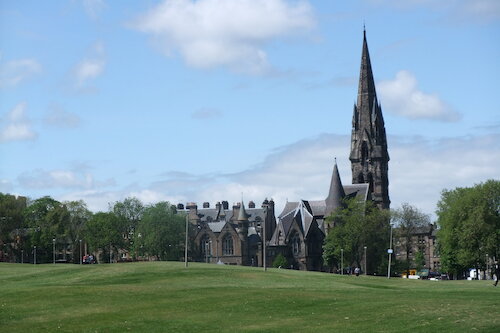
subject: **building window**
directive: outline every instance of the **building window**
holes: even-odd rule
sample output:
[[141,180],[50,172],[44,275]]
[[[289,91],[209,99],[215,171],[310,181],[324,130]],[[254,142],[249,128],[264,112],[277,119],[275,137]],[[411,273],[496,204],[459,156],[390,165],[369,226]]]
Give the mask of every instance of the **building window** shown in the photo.
[[211,241],[208,235],[204,235],[201,240],[200,244],[201,252],[203,257],[208,256],[206,257],[211,256]]
[[223,255],[233,255],[234,253],[233,240],[231,236],[232,235],[227,235],[223,238],[222,245],[222,249]]
[[292,237],[291,239],[292,251],[294,255],[298,255],[300,253],[301,249],[301,245],[300,236],[296,232]]

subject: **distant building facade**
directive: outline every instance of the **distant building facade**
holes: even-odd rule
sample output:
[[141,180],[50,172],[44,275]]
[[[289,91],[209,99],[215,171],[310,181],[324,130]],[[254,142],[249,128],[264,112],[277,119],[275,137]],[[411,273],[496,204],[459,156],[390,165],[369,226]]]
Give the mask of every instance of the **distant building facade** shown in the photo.
[[274,201],[265,199],[258,209],[253,201],[249,201],[247,209],[243,201],[234,205],[230,209],[227,201],[218,202],[213,209],[208,202],[203,203],[203,207],[199,208],[195,203],[188,203],[185,208],[180,204],[177,208],[180,212],[185,211],[192,226],[191,239],[193,251],[190,255],[192,260],[210,263],[221,263],[235,265],[262,266],[263,258],[262,239],[269,241],[276,227],[276,220],[274,212]]
[[[413,264],[415,261],[417,253],[421,252],[423,254],[425,262],[424,267],[436,272],[441,271],[441,263],[437,243],[437,230],[435,224],[429,224],[417,229],[412,235],[410,241],[411,243],[409,247],[408,256],[409,261]],[[406,238],[395,238],[395,245],[394,247],[396,260],[401,262],[407,260],[406,242]]]

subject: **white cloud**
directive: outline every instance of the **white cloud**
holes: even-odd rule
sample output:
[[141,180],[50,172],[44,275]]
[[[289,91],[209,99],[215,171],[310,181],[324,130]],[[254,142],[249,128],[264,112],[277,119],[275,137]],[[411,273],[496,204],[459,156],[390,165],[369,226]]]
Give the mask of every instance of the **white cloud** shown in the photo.
[[191,114],[191,117],[195,119],[213,119],[222,117],[223,113],[220,111],[216,109],[207,108],[203,108],[196,111]]
[[106,6],[105,1],[103,0],[83,0],[82,2],[86,13],[89,17],[93,19],[97,19]]
[[37,138],[37,134],[32,128],[30,120],[27,118],[26,113],[27,104],[24,101],[18,104],[10,111],[2,122],[6,123],[0,130],[0,142],[22,141],[27,140],[33,140]]
[[55,104],[50,107],[49,111],[46,115],[43,120],[47,125],[59,128],[73,128],[78,127],[81,121],[80,117],[73,113],[64,110],[61,106]]
[[90,56],[87,57],[80,62],[74,67],[73,71],[77,86],[79,88],[85,87],[92,80],[100,76],[104,71],[106,63],[105,57],[104,44],[98,42],[93,45],[91,49]]
[[448,122],[460,121],[461,115],[453,110],[435,94],[428,94],[419,90],[417,80],[413,74],[405,70],[401,70],[396,75],[395,79],[391,80],[382,81],[377,84],[381,102],[384,108],[393,113],[412,119],[427,119]]
[[477,20],[481,22],[499,20],[500,18],[500,1],[496,0],[469,0],[467,1],[461,1],[461,6],[457,9],[459,16],[464,17],[472,17]]
[[[348,159],[350,139],[348,135],[324,134],[282,147],[273,152],[260,164],[235,174],[214,174],[194,175],[181,172],[169,172],[162,175],[163,180],[146,186],[134,185],[117,190],[103,191],[101,186],[65,194],[61,200],[85,200],[93,211],[106,210],[109,203],[134,195],[147,203],[153,203],[164,200],[173,203],[197,202],[199,206],[207,200],[212,206],[218,201],[227,200],[230,204],[241,200],[242,194],[245,202],[252,200],[258,205],[266,198],[274,198],[278,214],[287,200],[294,201],[301,199],[317,200],[326,198],[334,162],[336,156],[343,185],[351,184],[351,174],[350,163]],[[390,158],[389,173],[391,207],[396,208],[406,201],[434,217],[434,212],[442,190],[468,186],[491,179],[498,179],[498,165],[500,165],[500,134],[445,138],[434,140],[429,140],[418,137],[388,137]],[[62,173],[58,176],[59,182],[73,183],[73,176]]]
[[305,32],[313,28],[315,20],[312,8],[306,1],[290,3],[284,0],[166,0],[138,19],[134,24],[134,28],[154,36],[159,43],[162,50],[166,55],[170,55],[174,52],[178,52],[189,66],[200,68],[208,68],[220,66],[226,66],[236,71],[257,74],[265,72],[268,68],[267,55],[264,49],[265,44],[277,38]]
[[425,7],[431,10],[443,13],[443,16],[454,23],[466,23],[470,22],[477,23],[482,23],[500,20],[500,2],[497,0],[449,0],[445,1],[439,0],[407,0],[403,1],[397,0],[364,0],[376,6],[388,6],[399,9],[408,10],[412,10],[416,7]]
[[87,190],[115,185],[114,179],[110,179],[103,181],[96,181],[91,173],[81,170],[61,170],[63,169],[55,170],[47,170],[37,169],[29,172],[25,172],[18,176],[18,183],[23,187],[29,189],[49,189],[53,188],[74,189],[83,189]]
[[13,190],[13,186],[11,182],[8,180],[4,179],[0,179],[0,192],[3,193],[9,193]]
[[11,87],[15,86],[41,72],[42,66],[34,59],[19,59],[0,64],[0,87]]

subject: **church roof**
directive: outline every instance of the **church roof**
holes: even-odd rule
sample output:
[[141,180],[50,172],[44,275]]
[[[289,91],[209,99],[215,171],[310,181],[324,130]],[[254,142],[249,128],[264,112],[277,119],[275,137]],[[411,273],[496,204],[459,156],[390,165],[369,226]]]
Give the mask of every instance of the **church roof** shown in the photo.
[[345,196],[345,192],[341,181],[336,161],[333,169],[329,192],[328,196],[325,201],[326,209],[323,215],[330,215],[334,210],[339,208],[343,206],[343,200]]

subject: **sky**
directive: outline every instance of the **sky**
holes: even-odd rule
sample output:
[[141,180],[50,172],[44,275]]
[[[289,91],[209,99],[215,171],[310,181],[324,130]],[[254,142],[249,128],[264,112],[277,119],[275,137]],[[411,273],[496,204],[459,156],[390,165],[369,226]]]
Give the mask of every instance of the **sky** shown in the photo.
[[336,157],[343,184],[352,183],[349,156],[353,106],[356,100],[364,25],[379,99],[382,106],[388,138],[391,209],[408,202],[433,218],[442,190],[468,186],[500,177],[500,0],[369,0],[347,1],[223,0],[112,1],[108,0],[0,1],[0,192],[28,196],[33,199],[48,195],[58,200],[84,200],[92,211],[108,210],[109,204],[133,196],[148,204],[166,200],[174,204],[190,202],[247,201],[261,202],[266,198],[274,198],[278,212],[286,201],[325,199]]

